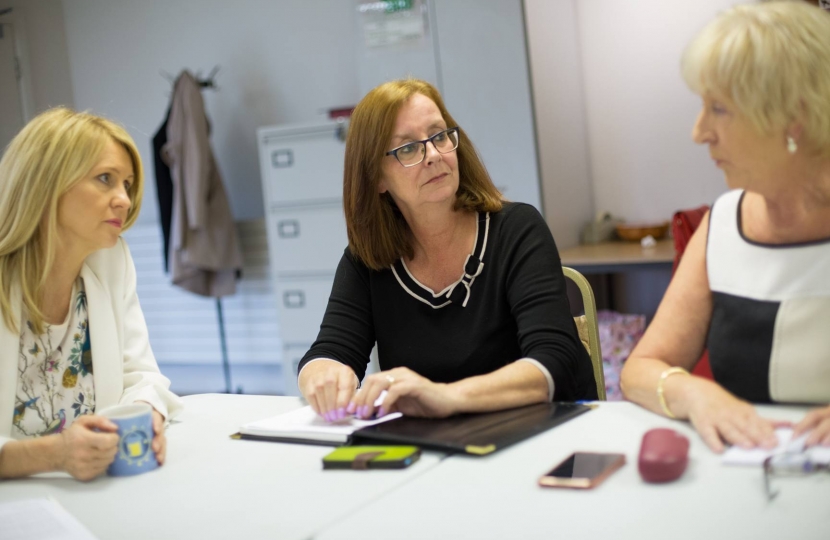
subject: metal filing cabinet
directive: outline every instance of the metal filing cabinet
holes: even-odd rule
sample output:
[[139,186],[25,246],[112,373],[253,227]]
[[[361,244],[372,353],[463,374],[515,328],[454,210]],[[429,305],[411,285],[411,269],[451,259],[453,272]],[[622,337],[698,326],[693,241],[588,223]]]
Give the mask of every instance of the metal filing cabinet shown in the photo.
[[271,273],[278,304],[281,340],[283,344],[283,357],[284,390],[287,395],[299,395],[296,381],[297,365],[317,336],[330,293],[336,267],[348,242],[342,208],[342,181],[345,144],[343,140],[345,124],[331,121],[317,124],[267,127],[258,129],[258,139]]

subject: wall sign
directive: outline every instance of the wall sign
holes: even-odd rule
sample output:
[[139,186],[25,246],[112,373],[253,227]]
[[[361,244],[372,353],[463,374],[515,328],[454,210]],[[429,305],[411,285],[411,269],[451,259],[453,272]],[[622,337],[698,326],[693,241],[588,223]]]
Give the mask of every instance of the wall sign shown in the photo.
[[422,6],[424,0],[386,0],[374,2],[366,2],[358,4],[358,11],[360,15],[365,43],[367,48],[392,48],[422,44],[425,36],[425,11]]

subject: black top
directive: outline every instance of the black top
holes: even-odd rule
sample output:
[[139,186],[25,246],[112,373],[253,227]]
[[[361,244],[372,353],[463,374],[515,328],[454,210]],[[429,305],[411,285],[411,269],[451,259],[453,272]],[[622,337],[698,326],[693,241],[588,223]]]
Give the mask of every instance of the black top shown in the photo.
[[153,146],[156,183],[156,190],[159,206],[159,213],[162,232],[164,267],[165,271],[169,271],[169,244],[172,216],[174,191],[171,170],[162,157],[162,151],[167,141],[167,131],[170,109],[168,110],[164,121],[152,139]]
[[435,382],[450,382],[492,372],[520,358],[534,359],[547,369],[554,382],[554,401],[596,399],[597,394],[590,357],[579,339],[567,299],[565,282],[557,249],[546,223],[534,207],[519,203],[505,203],[501,211],[490,214],[479,213],[477,241],[473,253],[468,258],[463,278],[440,293],[435,293],[419,284],[410,274],[401,260],[385,271],[371,271],[346,249],[337,269],[330,298],[317,340],[298,365],[299,369],[314,358],[329,358],[348,364],[362,381],[373,344],[377,341],[381,370],[404,366]]

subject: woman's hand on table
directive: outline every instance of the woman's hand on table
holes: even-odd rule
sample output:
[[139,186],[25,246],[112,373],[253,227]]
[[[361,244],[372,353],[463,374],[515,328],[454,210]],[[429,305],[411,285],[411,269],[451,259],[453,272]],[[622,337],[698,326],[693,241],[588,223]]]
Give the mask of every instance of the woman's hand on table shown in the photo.
[[[361,389],[356,393],[347,408],[348,412],[362,419],[371,418],[376,412],[378,417],[393,412],[400,412],[408,416],[440,418],[449,416],[457,412],[457,402],[448,384],[435,383],[407,368],[401,367],[371,375],[365,379]],[[375,402],[384,390],[387,392],[381,405],[375,406]]]
[[355,392],[356,382],[355,374],[351,368],[337,361],[326,359],[320,359],[307,364],[302,370],[298,381],[301,393],[315,412],[329,422],[342,420],[348,416],[346,408]]
[[117,452],[118,444],[117,426],[109,420],[101,416],[91,415],[84,415],[77,418],[70,427],[58,435],[62,444],[62,451],[58,468],[68,473],[75,478],[82,481],[91,480],[103,473],[112,462]]
[[713,382],[696,377],[683,381],[689,385],[684,392],[689,397],[686,413],[690,421],[708,446],[718,454],[725,449],[724,442],[746,448],[760,447],[765,448],[774,448],[777,444],[777,438],[774,432],[775,428],[788,423],[771,420],[760,417],[752,405],[737,398]]
[[794,437],[798,436],[808,431],[811,431],[805,442],[806,446],[813,446],[817,445],[830,446],[830,405],[825,407],[813,410],[806,415],[794,428]]

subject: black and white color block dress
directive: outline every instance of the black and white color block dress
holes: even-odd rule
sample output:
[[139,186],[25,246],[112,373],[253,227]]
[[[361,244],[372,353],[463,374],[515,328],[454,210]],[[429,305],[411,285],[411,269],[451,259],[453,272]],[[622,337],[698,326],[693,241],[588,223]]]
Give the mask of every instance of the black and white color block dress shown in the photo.
[[434,291],[422,284],[410,273],[403,260],[396,261],[388,270],[372,271],[355,258],[347,248],[338,266],[331,294],[317,340],[299,364],[300,370],[311,361],[322,358],[333,359],[352,367],[359,380],[363,379],[372,348],[377,341],[380,368],[384,370],[404,366],[435,382],[451,382],[492,372],[514,361],[527,361],[539,368],[548,380],[550,398],[559,401],[595,399],[597,395],[590,358],[579,340],[570,309],[558,252],[547,224],[534,206],[517,203],[505,203],[502,211],[478,215],[476,244],[463,269],[459,267],[459,280],[442,291]]
[[751,402],[830,403],[830,239],[794,244],[767,245],[749,240],[743,234],[741,219],[742,189],[722,195],[713,206],[710,215],[706,260],[709,283],[713,299],[713,310],[708,340],[711,368],[716,381],[732,393]]

